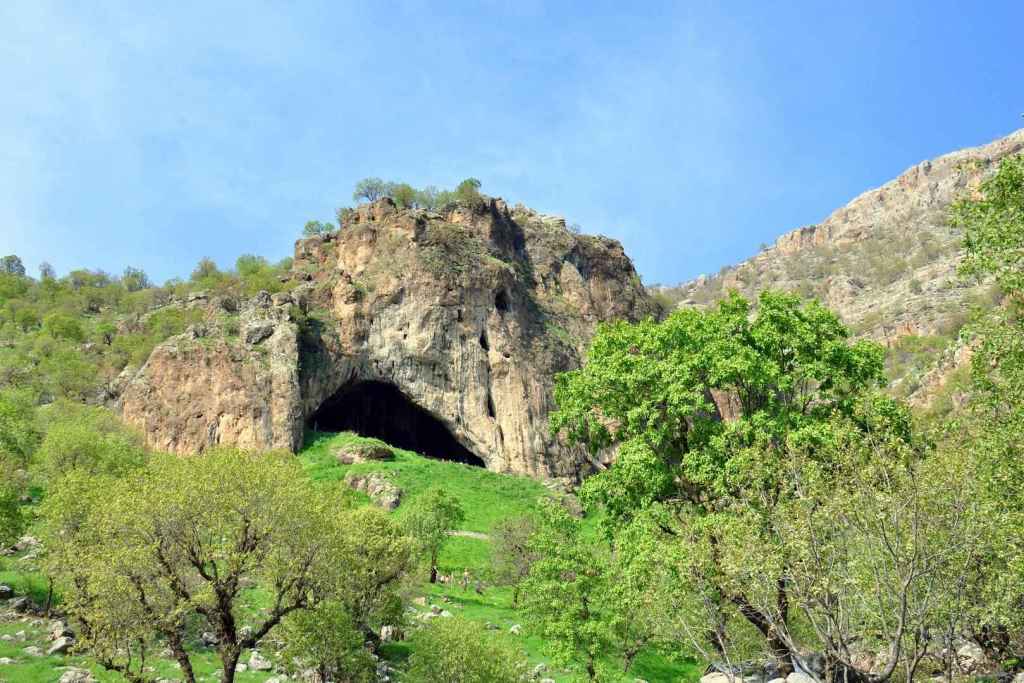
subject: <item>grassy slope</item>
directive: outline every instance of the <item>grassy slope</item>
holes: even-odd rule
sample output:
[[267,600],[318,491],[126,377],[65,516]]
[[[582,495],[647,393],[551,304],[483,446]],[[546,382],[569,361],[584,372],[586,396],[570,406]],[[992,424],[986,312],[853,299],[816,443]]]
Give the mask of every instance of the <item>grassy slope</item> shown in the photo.
[[[311,479],[324,485],[338,485],[349,471],[384,471],[404,490],[405,501],[434,486],[441,486],[460,500],[467,515],[462,530],[488,533],[499,520],[530,511],[541,496],[550,495],[540,483],[529,478],[499,474],[466,465],[429,459],[411,452],[395,449],[395,461],[339,465],[331,452],[338,447],[367,440],[352,433],[332,434],[314,433],[307,436],[308,447],[299,455]],[[83,657],[26,657],[22,649],[33,644],[46,650],[45,624],[33,624],[30,620],[0,624],[0,635],[25,630],[28,639],[12,643],[0,640],[0,657],[10,657],[18,661],[12,666],[0,666],[0,680],[39,683],[56,681],[61,666],[85,666],[92,669],[100,681],[119,681],[119,677],[103,671]],[[432,585],[424,583],[418,593],[427,597],[427,602],[474,620],[495,624],[507,631],[513,624],[522,624],[523,616],[511,608],[511,590],[488,587],[482,596],[455,586]],[[454,536],[446,545],[440,560],[442,572],[459,575],[466,567],[475,575],[486,576],[490,562],[489,540]],[[641,678],[651,682],[690,681],[700,676],[695,664],[673,662],[654,652],[639,656],[624,682]],[[0,582],[12,585],[19,594],[29,593],[41,600],[45,597],[46,585],[41,576],[17,570],[16,558],[0,558]],[[203,680],[213,681],[212,675],[219,667],[211,649],[196,650],[193,664]],[[539,637],[524,631],[522,644],[532,663],[548,661],[544,655],[544,641]],[[409,657],[410,649],[404,642],[387,645],[384,653],[395,662]],[[171,662],[163,660],[152,662],[158,673],[173,679],[176,672]],[[551,670],[546,675],[560,682],[584,680],[568,671]],[[240,683],[259,683],[271,675],[246,671],[238,676]],[[395,514],[402,515],[401,506]]]

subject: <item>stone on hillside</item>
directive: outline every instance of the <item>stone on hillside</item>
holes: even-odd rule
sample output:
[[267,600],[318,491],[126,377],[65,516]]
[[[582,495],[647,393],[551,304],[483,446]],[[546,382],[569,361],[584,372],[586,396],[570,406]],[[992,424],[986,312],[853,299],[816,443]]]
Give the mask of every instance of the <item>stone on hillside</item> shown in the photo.
[[509,630],[510,634],[515,635],[520,635],[522,632],[522,627],[518,624],[513,624]]
[[345,477],[345,482],[350,488],[368,495],[374,504],[386,510],[391,511],[395,509],[401,504],[402,490],[381,473],[358,474],[350,471]]
[[12,659],[7,657],[0,657],[0,666],[6,666],[11,665],[15,663],[15,660]]
[[786,683],[786,679],[782,678],[774,678],[770,680],[769,679],[768,683]]
[[71,668],[64,671],[59,680],[59,683],[95,683],[95,680],[90,672],[83,669]]
[[253,650],[248,661],[248,667],[254,671],[270,671],[273,667],[272,663],[261,655],[258,651]]
[[50,627],[49,638],[51,640],[55,640],[62,637],[68,637],[75,638],[75,633],[64,620],[57,620],[52,623]]
[[964,642],[957,647],[956,652],[956,657],[957,663],[961,671],[965,673],[971,673],[981,669],[985,661],[984,650],[974,642]]
[[699,683],[737,683],[736,677],[728,674],[717,671],[713,671],[702,676]]
[[339,463],[347,465],[370,461],[389,461],[394,459],[394,454],[392,450],[384,445],[369,443],[362,443],[339,446],[334,451],[334,456]]
[[23,649],[23,651],[26,655],[33,657],[42,657],[44,653],[39,647],[35,646],[29,646]]
[[5,584],[0,584],[0,599],[8,599],[13,597],[14,593],[13,589],[9,586]]
[[47,651],[47,655],[67,654],[70,649],[74,644],[74,638],[63,636],[56,639]]
[[204,647],[211,647],[215,646],[219,643],[219,639],[215,633],[209,632],[202,632],[200,636],[200,641]]
[[395,625],[386,624],[381,627],[380,634],[380,638],[382,642],[386,642],[399,641],[403,639],[402,631]]
[[817,683],[813,677],[805,673],[799,672],[791,672],[786,678],[786,683]]
[[30,601],[27,597],[21,596],[10,601],[9,606],[15,613],[24,613],[29,611],[32,606]]
[[427,604],[427,600],[425,596],[420,596],[413,598],[412,602],[416,605],[423,606],[425,607]]

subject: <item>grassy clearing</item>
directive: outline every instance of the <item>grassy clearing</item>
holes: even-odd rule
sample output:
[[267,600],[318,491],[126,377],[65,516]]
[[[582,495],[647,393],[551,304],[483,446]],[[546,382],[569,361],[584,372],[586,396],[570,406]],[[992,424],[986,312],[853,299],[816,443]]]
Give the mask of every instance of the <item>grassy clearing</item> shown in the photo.
[[[404,491],[403,500],[407,501],[435,486],[442,486],[460,500],[467,514],[461,529],[487,534],[500,519],[531,512],[541,497],[552,495],[539,482],[525,477],[499,474],[467,465],[430,459],[409,451],[394,449],[394,461],[340,465],[332,452],[339,447],[376,441],[353,434],[310,433],[299,457],[310,478],[321,485],[339,486],[348,472],[385,472]],[[472,620],[493,624],[506,633],[516,623],[525,627],[519,641],[533,665],[544,662],[550,667],[545,675],[561,683],[586,680],[579,672],[551,667],[542,637],[529,632],[521,614],[511,607],[512,590],[501,587],[485,586],[483,596],[455,585],[432,585],[424,581],[412,594],[426,597],[427,605],[434,604]],[[53,683],[67,666],[90,669],[101,683],[123,681],[119,675],[107,672],[86,656],[30,657],[23,649],[34,644],[45,652],[47,621],[19,617],[0,623],[0,636],[24,631],[24,637],[13,641],[0,640],[0,657],[10,657],[16,663],[0,667],[0,682]],[[441,572],[460,576],[463,569],[486,579],[490,564],[490,542],[485,539],[455,536],[446,544],[439,561]],[[651,682],[695,681],[701,673],[693,661],[674,661],[658,652],[647,652],[638,657],[629,673],[622,676],[621,681],[631,682],[638,678]],[[19,595],[27,594],[40,604],[45,601],[48,586],[44,576],[28,570],[18,557],[0,558],[0,583],[11,585]],[[215,652],[196,643],[190,648],[199,681],[218,681],[219,664]],[[400,664],[413,653],[408,642],[386,644],[382,654],[394,664]],[[173,660],[154,658],[149,664],[160,677],[176,680],[179,672]],[[247,594],[241,611],[251,614],[263,606],[268,597],[257,588]],[[262,683],[272,674],[247,671],[237,674],[240,683]],[[597,533],[597,520],[587,519],[588,532]],[[394,513],[401,517],[402,506]],[[246,652],[240,661],[249,660]],[[367,504],[367,497],[357,494]],[[263,651],[270,658],[273,652]]]

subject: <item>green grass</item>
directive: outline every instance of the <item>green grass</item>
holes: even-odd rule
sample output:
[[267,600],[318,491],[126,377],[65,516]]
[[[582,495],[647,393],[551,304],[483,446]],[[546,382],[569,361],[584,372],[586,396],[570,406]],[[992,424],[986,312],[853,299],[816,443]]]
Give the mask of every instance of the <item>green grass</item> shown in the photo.
[[[385,472],[403,491],[404,503],[438,485],[459,499],[467,515],[461,529],[487,534],[501,519],[531,512],[541,497],[552,495],[540,482],[524,477],[494,473],[477,467],[427,458],[409,451],[394,449],[394,461],[339,465],[332,452],[339,447],[377,441],[349,433],[332,434],[310,432],[307,436],[307,447],[298,455],[311,480],[325,486],[339,486],[348,472]],[[529,632],[523,615],[511,607],[511,589],[486,585],[483,596],[455,585],[427,584],[425,580],[412,593],[427,597],[427,605],[434,604],[471,620],[494,624],[506,633],[514,623],[525,627],[518,639],[532,664],[543,662],[549,666],[545,675],[561,683],[586,680],[578,671],[560,669],[551,665],[541,636]],[[0,656],[17,660],[13,666],[0,666],[0,682],[51,683],[59,678],[61,667],[74,666],[90,669],[101,683],[124,680],[117,674],[105,671],[88,658],[78,655],[30,658],[22,650],[31,644],[46,650],[46,621],[19,620],[0,624],[0,635],[25,630],[27,640],[12,643],[0,640]],[[463,569],[486,579],[490,564],[490,540],[458,536],[450,538],[439,559],[441,573],[460,575]],[[690,661],[675,661],[653,650],[640,655],[620,681],[631,682],[638,678],[654,682],[694,681],[701,675],[697,664]],[[19,595],[28,594],[41,605],[45,600],[48,586],[44,577],[27,569],[16,557],[0,558],[0,583],[10,584]],[[190,650],[198,680],[213,682],[220,665],[213,650],[196,645]],[[413,651],[407,642],[386,644],[381,653],[394,664],[400,665]],[[269,597],[258,588],[246,592],[240,611],[249,615],[265,604]],[[159,676],[176,680],[180,672],[173,661],[155,658],[149,662]],[[236,678],[242,683],[262,683],[272,674],[243,671]],[[586,523],[588,533],[598,533],[597,520],[589,517]],[[360,494],[356,497],[368,505],[368,499]],[[401,517],[402,506],[394,514]],[[246,652],[240,661],[249,660]]]

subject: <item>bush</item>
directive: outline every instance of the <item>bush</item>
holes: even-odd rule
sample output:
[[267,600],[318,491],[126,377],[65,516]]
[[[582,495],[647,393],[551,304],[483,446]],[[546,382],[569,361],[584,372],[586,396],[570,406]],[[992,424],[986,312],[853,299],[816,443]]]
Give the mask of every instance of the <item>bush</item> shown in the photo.
[[464,683],[518,683],[526,678],[528,663],[521,651],[506,635],[485,630],[480,624],[457,617],[436,619],[428,626],[417,632],[411,639],[414,652],[409,661],[409,667],[403,680],[409,683],[436,683],[440,681]]
[[348,611],[338,602],[326,601],[312,610],[301,611],[289,615],[283,623],[283,639],[286,645],[281,655],[288,673],[297,677],[310,668],[315,670],[321,681],[335,681],[349,683],[370,683],[376,680],[375,662],[365,647],[363,636]]

